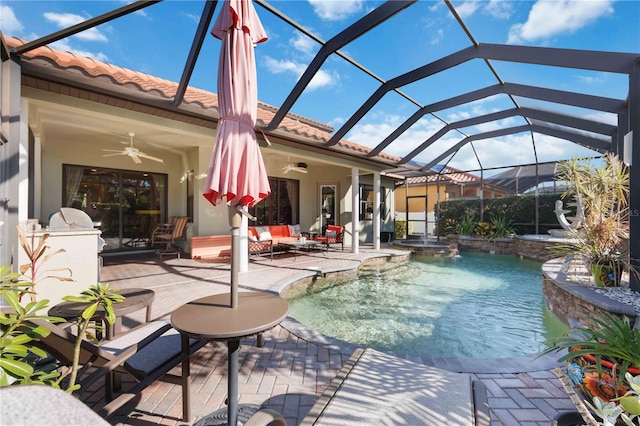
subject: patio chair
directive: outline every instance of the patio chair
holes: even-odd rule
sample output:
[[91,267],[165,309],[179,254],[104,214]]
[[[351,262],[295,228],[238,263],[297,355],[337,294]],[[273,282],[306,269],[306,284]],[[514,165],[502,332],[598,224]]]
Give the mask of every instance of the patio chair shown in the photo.
[[187,222],[189,218],[185,216],[175,217],[174,225],[170,223],[169,224],[161,225],[155,229],[152,235],[152,245],[155,245],[159,243],[165,243],[165,248],[157,250],[157,254],[161,256],[167,254],[177,254],[179,259],[180,257],[182,249],[175,244],[176,240],[184,238],[184,234]]
[[[189,339],[188,353],[182,353],[181,341],[183,337],[169,324],[169,318],[165,317],[142,325],[109,341],[104,341],[99,346],[83,339],[81,344],[80,365],[77,382],[81,387],[76,396],[89,389],[91,384],[104,377],[106,405],[96,411],[102,418],[108,418],[143,391],[147,387],[158,380],[181,385],[182,391],[183,420],[189,421],[190,413],[190,392],[189,388],[190,376],[189,357],[207,343],[203,340]],[[59,362],[62,367],[72,365],[76,336],[60,326],[39,320],[32,321],[52,331],[47,337],[35,343]],[[113,379],[115,374],[126,374],[134,378],[136,382],[132,387],[124,389],[114,398]],[[181,375],[170,374],[170,370],[182,363]]]
[[327,251],[331,244],[340,244],[343,252],[344,250],[344,239],[343,241],[344,227],[342,226],[332,225],[328,225],[324,234],[325,235],[315,237],[314,240],[322,242],[325,246]]

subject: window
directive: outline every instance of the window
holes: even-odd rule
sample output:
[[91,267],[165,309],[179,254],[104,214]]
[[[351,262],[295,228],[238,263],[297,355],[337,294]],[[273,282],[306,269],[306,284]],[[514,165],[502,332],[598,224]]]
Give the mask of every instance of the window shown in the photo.
[[[374,190],[373,185],[365,184],[360,185],[360,201],[359,220],[372,220],[374,212]],[[386,220],[387,211],[386,208],[386,202],[388,189],[385,187],[381,187],[380,202],[381,219],[382,221]]]
[[321,185],[320,190],[321,197],[320,204],[322,206],[320,214],[320,221],[323,231],[327,225],[336,225],[337,224],[338,215],[336,201],[337,185]]
[[286,224],[299,224],[299,180],[270,177],[271,194],[255,206],[250,209],[250,213],[257,218],[256,225],[262,226]]
[[105,251],[126,248],[137,248],[146,247],[149,243],[150,235],[155,225],[166,221],[167,191],[167,175],[134,171],[70,165],[63,165],[63,184],[62,205],[82,210],[90,216],[95,226],[102,231],[102,236],[106,241]]

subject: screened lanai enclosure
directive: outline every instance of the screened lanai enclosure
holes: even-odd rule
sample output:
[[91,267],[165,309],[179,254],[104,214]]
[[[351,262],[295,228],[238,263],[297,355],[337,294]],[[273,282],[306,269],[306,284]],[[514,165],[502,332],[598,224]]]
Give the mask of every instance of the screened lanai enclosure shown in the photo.
[[[554,47],[515,35],[515,26],[509,36],[493,27],[482,26],[468,11],[469,3],[450,1],[372,1],[357,3],[360,8],[324,26],[312,25],[301,11],[309,11],[315,6],[308,2],[254,0],[256,8],[279,53],[257,49],[259,99],[275,111],[270,121],[257,123],[266,137],[282,133],[285,117],[297,114],[327,125],[330,130],[326,139],[306,137],[286,142],[314,153],[337,149],[350,141],[366,147],[357,155],[384,166],[383,175],[399,179],[436,174],[448,167],[482,174],[485,182],[523,186],[521,166],[527,166],[528,183],[545,181],[550,174],[545,165],[575,157],[596,157],[609,152],[616,153],[630,168],[630,256],[640,260],[640,35],[638,27],[611,27],[619,43],[610,46],[584,45],[577,39],[567,38],[563,45]],[[94,15],[75,25],[26,39],[24,44],[10,48],[3,40],[3,107],[4,180],[14,189],[5,189],[4,224],[17,222],[16,182],[11,180],[11,171],[18,168],[15,143],[22,137],[19,128],[10,124],[10,117],[18,115],[19,105],[4,96],[12,91],[9,63],[19,65],[22,56],[35,49],[62,41],[89,29],[109,26],[131,50],[163,55],[167,68],[150,70],[156,76],[179,82],[172,100],[150,97],[149,102],[170,112],[188,109],[184,104],[184,93],[189,85],[215,92],[215,62],[220,43],[208,35],[214,18],[222,2],[212,1],[175,2],[139,1],[123,6],[108,2],[96,2]],[[159,19],[137,20],[141,13],[150,17],[164,8],[176,7],[177,2],[195,18],[190,34],[172,33],[170,24]],[[332,87],[334,106],[321,100],[318,88],[323,78],[341,82]],[[617,13],[640,17],[639,2],[616,2]],[[127,37],[126,25],[142,25],[151,37]],[[305,55],[292,59],[286,44],[305,46]],[[145,62],[145,57],[137,57],[120,66],[133,68]],[[337,121],[333,110],[339,107],[346,114]],[[476,7],[489,7],[489,2],[474,2]],[[2,239],[12,238],[11,232],[4,229]],[[296,67],[295,79],[285,71]],[[636,277],[631,284],[640,290]],[[432,30],[439,22],[441,31]],[[372,123],[383,124],[372,130]]]

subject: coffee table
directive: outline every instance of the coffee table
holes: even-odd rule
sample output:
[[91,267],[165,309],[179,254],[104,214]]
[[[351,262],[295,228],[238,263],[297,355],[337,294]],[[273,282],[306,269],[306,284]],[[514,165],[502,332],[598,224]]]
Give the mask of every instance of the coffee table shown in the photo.
[[[215,341],[226,341],[228,348],[228,406],[226,410],[226,424],[233,426],[237,425],[238,415],[238,354],[240,339],[261,333],[274,327],[287,317],[289,310],[289,303],[284,299],[269,293],[249,292],[239,292],[237,307],[231,308],[229,292],[208,296],[192,301],[176,309],[171,315],[171,325],[184,336],[197,339]],[[183,344],[188,344],[188,339],[182,339]],[[186,413],[184,418],[189,418]]]
[[294,260],[296,260],[298,250],[310,250],[317,247],[322,242],[314,240],[306,240],[303,242],[298,240],[294,242],[278,243],[282,246],[293,251],[294,255]]

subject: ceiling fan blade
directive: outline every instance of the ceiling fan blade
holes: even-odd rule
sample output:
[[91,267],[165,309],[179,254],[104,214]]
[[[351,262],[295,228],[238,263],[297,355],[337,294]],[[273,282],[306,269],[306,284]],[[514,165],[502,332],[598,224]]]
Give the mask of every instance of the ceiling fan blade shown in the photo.
[[117,152],[117,153],[110,154],[106,154],[101,157],[108,157],[124,155],[126,153],[121,152]]
[[108,152],[119,153],[123,153],[123,151],[121,150],[105,149],[100,149],[103,151]]
[[301,168],[296,168],[298,167],[294,168],[295,171],[306,174],[308,171],[307,169]]
[[142,162],[138,155],[129,155],[136,164],[141,164]]
[[144,153],[139,152],[137,155],[139,157],[162,163],[164,163],[164,161],[162,159],[148,155]]

